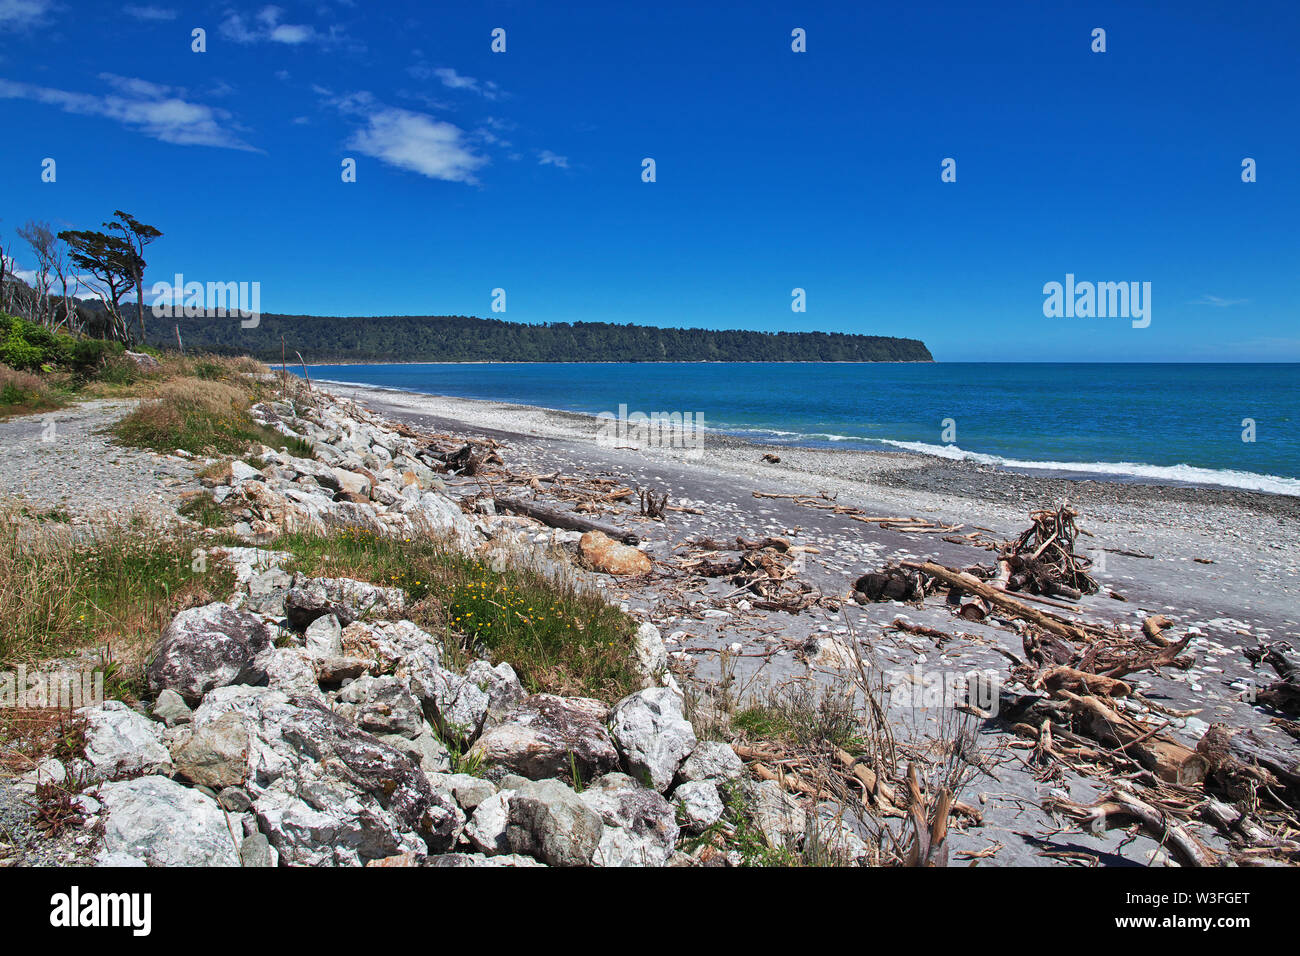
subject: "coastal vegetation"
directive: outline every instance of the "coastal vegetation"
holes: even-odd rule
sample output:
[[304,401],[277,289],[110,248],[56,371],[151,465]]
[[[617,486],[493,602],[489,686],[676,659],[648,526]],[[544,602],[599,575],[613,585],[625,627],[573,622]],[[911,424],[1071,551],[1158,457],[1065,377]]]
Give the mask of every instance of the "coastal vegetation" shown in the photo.
[[[930,352],[920,340],[869,335],[816,332],[777,332],[668,328],[598,322],[528,324],[464,316],[334,317],[262,314],[258,326],[249,329],[230,317],[199,317],[180,319],[179,328],[187,347],[228,354],[246,354],[277,363],[285,353],[292,362],[298,352],[309,362],[353,361],[460,362],[691,362],[695,361],[746,362],[808,361],[813,362],[933,361]],[[174,329],[154,328],[148,341],[163,347],[174,335]]]

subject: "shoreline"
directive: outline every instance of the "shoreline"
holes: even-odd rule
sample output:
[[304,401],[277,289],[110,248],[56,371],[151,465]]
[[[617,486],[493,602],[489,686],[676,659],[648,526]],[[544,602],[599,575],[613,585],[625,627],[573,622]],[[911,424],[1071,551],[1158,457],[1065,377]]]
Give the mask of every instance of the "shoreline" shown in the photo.
[[[954,457],[906,448],[843,447],[768,440],[704,426],[704,441],[710,445],[755,450],[758,454],[799,455],[805,453],[828,456],[869,457],[879,460],[887,455],[909,471],[924,467],[941,476],[944,484],[966,477],[977,487],[987,486],[989,474],[1018,476],[1035,481],[1055,483],[1063,491],[1072,483],[1133,488],[1164,489],[1178,496],[1204,494],[1216,499],[1233,498],[1242,506],[1300,516],[1300,491],[1252,488],[1212,481],[1180,480],[1157,476],[1104,471],[1092,466],[1148,468],[1166,467],[1127,462],[1070,463],[1012,464],[1002,461],[980,461],[978,457]],[[461,397],[333,379],[317,379],[315,384],[337,388],[480,406],[486,411],[542,413],[555,423],[567,423],[562,436],[578,438],[596,435],[598,416],[589,413],[489,399]],[[1248,472],[1225,472],[1263,481],[1300,483],[1298,479]],[[1293,504],[1275,509],[1264,502],[1273,499],[1289,499]],[[1224,470],[1185,465],[1167,467],[1218,473]],[[404,364],[480,364],[484,363],[399,363]],[[996,458],[963,451],[962,455]]]

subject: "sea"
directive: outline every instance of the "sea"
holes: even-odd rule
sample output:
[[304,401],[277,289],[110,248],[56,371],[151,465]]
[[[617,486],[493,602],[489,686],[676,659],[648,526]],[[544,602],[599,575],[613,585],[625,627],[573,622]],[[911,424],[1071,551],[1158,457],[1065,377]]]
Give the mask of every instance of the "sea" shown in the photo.
[[964,459],[1023,471],[1165,483],[1211,485],[1300,496],[1300,364],[1022,364],[1020,363],[553,363],[309,365],[312,379],[432,394],[499,401],[583,413],[692,413],[708,429],[780,445],[851,449],[898,449],[948,459]]

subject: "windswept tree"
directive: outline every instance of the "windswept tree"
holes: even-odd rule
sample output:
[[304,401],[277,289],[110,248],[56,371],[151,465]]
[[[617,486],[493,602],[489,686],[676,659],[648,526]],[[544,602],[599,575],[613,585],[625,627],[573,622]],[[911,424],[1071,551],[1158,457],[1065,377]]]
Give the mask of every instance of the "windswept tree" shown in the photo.
[[111,232],[119,232],[122,239],[132,251],[131,264],[131,275],[136,291],[137,314],[140,327],[140,337],[142,341],[146,338],[145,317],[145,309],[143,295],[143,272],[147,265],[144,255],[144,248],[163,235],[157,228],[140,222],[131,215],[120,210],[116,210],[113,219],[102,225]]
[[52,284],[55,261],[59,256],[58,241],[47,223],[30,220],[17,230],[18,237],[26,242],[32,250],[35,260],[33,284],[35,291],[31,319],[41,325],[53,327],[55,320],[55,306],[51,299]]
[[6,251],[6,247],[3,235],[0,235],[0,311],[8,312],[10,307],[9,280],[6,278],[9,264]]
[[123,237],[87,230],[66,230],[57,235],[68,244],[70,258],[74,266],[92,277],[86,283],[102,300],[109,313],[110,335],[127,344],[132,344],[130,323],[122,316],[121,300],[142,273],[143,267],[138,264],[134,248]]

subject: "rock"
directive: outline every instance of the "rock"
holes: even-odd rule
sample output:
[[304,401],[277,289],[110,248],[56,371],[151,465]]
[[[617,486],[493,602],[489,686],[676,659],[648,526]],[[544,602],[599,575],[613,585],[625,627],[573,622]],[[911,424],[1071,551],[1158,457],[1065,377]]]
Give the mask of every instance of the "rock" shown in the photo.
[[316,660],[316,675],[320,684],[331,685],[336,685],[348,680],[354,680],[369,670],[369,662],[358,658],[344,657],[333,657]]
[[24,774],[13,784],[16,789],[28,795],[34,794],[38,785],[61,785],[67,778],[67,769],[61,760],[54,758],[47,758],[39,762],[35,769]]
[[192,711],[181,696],[175,691],[169,688],[164,688],[158,695],[154,705],[153,712],[154,718],[163,722],[169,727],[190,723],[192,716]]
[[570,776],[572,761],[585,780],[618,769],[618,754],[605,726],[609,708],[599,701],[583,698],[565,698],[544,694],[528,696],[506,714],[501,724],[485,732],[470,750],[470,756],[480,758],[489,775],[513,773],[532,779]]
[[601,532],[591,531],[582,535],[579,544],[579,550],[584,562],[594,570],[613,575],[636,575],[648,573],[652,567],[652,562],[648,556],[636,548],[616,542]]
[[266,836],[260,833],[254,833],[244,838],[241,844],[239,853],[242,867],[278,867],[279,855],[270,844]]
[[404,610],[405,596],[400,589],[382,587],[348,578],[316,578],[306,580],[290,590],[285,599],[286,616],[294,629],[302,631],[318,618],[332,613],[344,627],[366,616],[382,616]]
[[255,665],[255,659],[272,645],[270,631],[260,618],[221,602],[181,611],[171,622],[156,645],[146,671],[150,691],[156,696],[166,689],[173,689],[191,706],[196,704],[213,688],[239,683],[257,684],[265,679],[266,674]]
[[663,866],[673,852],[679,833],[673,809],[658,792],[641,786],[632,778],[622,773],[612,773],[595,780],[581,795],[582,801],[600,816],[604,826],[601,839],[591,861],[597,866]]
[[433,856],[427,858],[424,865],[428,867],[540,867],[544,864],[527,856],[508,854],[492,856],[473,854],[452,853]]
[[806,813],[795,799],[784,791],[773,781],[745,781],[744,792],[751,818],[771,847],[794,847],[801,841],[807,828]]
[[423,732],[414,738],[409,738],[395,734],[379,735],[378,739],[410,757],[427,774],[446,774],[451,768],[451,754],[426,723]]
[[126,853],[116,852],[109,852],[101,850],[95,858],[95,866],[108,868],[147,867],[147,863],[139,858]]
[[668,687],[680,693],[680,689],[675,679],[669,670],[667,650],[657,627],[651,623],[645,622],[640,625],[634,635],[632,643],[638,669],[642,676],[644,687]]
[[484,724],[489,706],[489,696],[470,679],[438,666],[416,668],[411,675],[411,688],[423,705],[426,713],[444,740],[469,742],[476,738]]
[[278,780],[255,802],[259,825],[287,864],[302,866],[359,866],[372,859],[380,859],[404,852],[420,852],[422,842],[381,806],[337,781],[322,777],[300,785]]
[[414,760],[345,721],[312,696],[293,697],[268,688],[230,687],[215,690],[194,713],[196,732],[231,712],[243,715],[250,734],[246,779],[262,828],[288,864],[353,864],[423,846],[433,853],[451,849],[465,819],[451,796],[434,790]]
[[366,661],[369,669],[374,674],[401,672],[408,673],[422,667],[439,667],[442,662],[442,646],[438,640],[408,620],[369,623],[355,622],[347,625],[342,632],[342,648],[345,656]]
[[406,513],[416,530],[439,536],[443,536],[455,542],[462,550],[469,551],[476,548],[481,539],[457,503],[446,496],[435,492],[424,492]]
[[173,769],[171,756],[160,739],[160,725],[143,716],[119,701],[109,700],[98,706],[82,708],[77,713],[86,719],[85,738],[85,756],[91,767],[90,775],[93,780],[111,780],[130,775],[149,774],[170,774]]
[[341,491],[345,493],[353,494],[365,497],[369,497],[372,482],[366,475],[336,467],[332,471],[332,475]]
[[858,659],[852,648],[838,638],[826,635],[815,635],[810,637],[801,650],[801,655],[810,667],[818,667],[830,670],[846,670],[856,668]]
[[448,774],[446,788],[450,790],[460,806],[467,812],[472,812],[485,801],[497,793],[497,788],[492,782],[485,779],[461,773]]
[[389,857],[369,861],[364,865],[368,868],[408,868],[421,866],[425,857],[421,854],[410,852],[405,852]]
[[695,748],[697,742],[692,725],[682,716],[682,698],[672,690],[665,688],[652,688],[637,692],[623,699],[615,708],[611,721],[611,733],[630,773],[660,792],[666,791],[671,785],[679,767]]
[[513,791],[502,791],[482,800],[473,811],[464,830],[465,837],[481,852],[487,854],[505,853],[510,848],[505,837],[509,821],[509,804]]
[[516,673],[509,663],[503,662],[494,666],[483,660],[475,660],[466,668],[465,677],[483,690],[487,696],[487,724],[494,725],[500,723],[506,713],[525,697],[526,693]]
[[235,813],[242,813],[252,809],[252,801],[246,790],[240,787],[231,786],[225,788],[218,794],[217,799],[218,804],[228,811]]
[[317,662],[306,649],[295,647],[273,647],[259,658],[257,663],[265,672],[267,686],[282,691],[290,696],[299,695],[322,697],[318,684]]
[[508,821],[505,834],[505,842],[511,852],[533,856],[552,866],[586,866],[591,864],[593,855],[600,844],[604,829],[601,818],[570,788],[558,780],[549,779],[532,782],[511,793],[508,803]]
[[679,776],[682,781],[709,781],[718,787],[740,779],[744,772],[744,764],[728,744],[716,741],[700,741],[680,769]]
[[689,832],[697,834],[702,832],[715,824],[720,820],[724,811],[724,805],[716,786],[710,781],[689,781],[679,785],[674,791],[673,800],[683,827]]
[[229,463],[229,479],[231,484],[236,484],[245,481],[259,479],[262,477],[261,473],[246,463],[241,460],[236,459]]
[[874,855],[867,841],[871,835],[863,822],[846,813],[844,808],[831,803],[821,803],[815,808],[814,815],[816,829],[815,834],[823,852],[834,857],[837,864],[844,865],[870,865]]
[[214,800],[197,790],[185,787],[161,776],[152,775],[104,784],[98,789],[97,797],[104,807],[103,851],[107,854],[124,854],[138,859],[151,866],[240,866],[240,854],[224,813]]
[[127,349],[123,351],[123,355],[138,367],[143,370],[153,370],[159,368],[161,364],[155,357],[146,353],[138,352]]
[[316,658],[325,658],[343,656],[343,629],[337,617],[332,614],[325,614],[311,622],[304,631],[305,647],[309,654]]
[[193,783],[217,789],[240,786],[244,783],[247,767],[249,743],[248,729],[241,714],[230,712],[201,728],[197,728],[173,749],[172,758],[178,772]]
[[411,739],[421,736],[425,729],[424,717],[419,703],[404,681],[389,675],[374,678],[366,674],[344,687],[338,694],[339,701],[355,705],[354,722],[364,730],[378,735],[394,734]]

